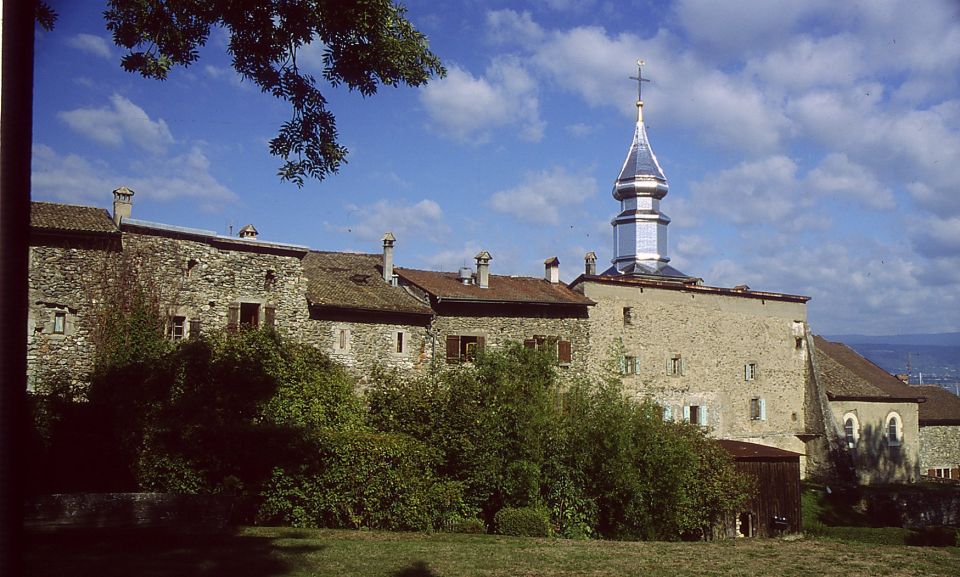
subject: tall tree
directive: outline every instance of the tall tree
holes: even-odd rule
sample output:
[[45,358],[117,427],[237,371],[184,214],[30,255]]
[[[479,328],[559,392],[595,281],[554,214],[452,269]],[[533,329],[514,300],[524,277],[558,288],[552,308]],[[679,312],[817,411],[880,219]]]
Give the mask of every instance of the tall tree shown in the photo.
[[[235,70],[262,90],[288,102],[292,108],[291,119],[282,124],[277,135],[270,142],[270,153],[284,159],[277,175],[302,187],[306,176],[320,180],[337,171],[346,158],[347,150],[338,143],[335,118],[317,84],[317,79],[300,68],[297,57],[303,46],[318,43],[323,47],[323,79],[334,87],[343,85],[366,96],[375,94],[379,86],[422,85],[435,75],[446,74],[439,58],[428,49],[427,38],[406,19],[406,8],[390,0],[130,0],[109,0],[104,16],[115,43],[128,51],[121,60],[124,69],[151,78],[164,80],[175,65],[188,66],[195,63],[213,28],[222,28],[229,37],[228,49]],[[42,0],[38,2],[37,18],[41,25],[51,26],[56,16]]]

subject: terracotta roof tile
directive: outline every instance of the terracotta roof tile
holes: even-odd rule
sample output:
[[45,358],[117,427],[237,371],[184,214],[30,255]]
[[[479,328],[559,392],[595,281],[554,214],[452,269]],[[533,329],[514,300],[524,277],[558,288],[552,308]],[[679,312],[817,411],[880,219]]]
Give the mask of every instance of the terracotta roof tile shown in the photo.
[[105,209],[93,207],[44,202],[31,202],[30,227],[36,230],[110,233],[119,232],[111,216]]
[[488,289],[471,284],[466,285],[459,281],[457,272],[436,272],[402,268],[397,268],[396,273],[409,282],[419,287],[431,295],[442,300],[477,302],[487,302],[578,305],[592,305],[593,301],[578,293],[571,290],[563,283],[553,284],[545,279],[496,275],[489,275]]
[[816,335],[814,339],[818,372],[817,377],[826,390],[829,398],[856,398],[886,400],[915,400],[922,396],[918,392],[878,366],[866,359],[844,344],[828,341]]
[[381,277],[381,255],[350,253],[310,251],[303,259],[303,269],[308,281],[307,298],[310,305],[336,308],[431,315],[433,310],[421,303],[401,287],[390,286]]
[[960,426],[960,397],[948,390],[936,385],[920,385],[910,387],[926,398],[926,402],[921,403],[918,407],[920,425],[952,424]]

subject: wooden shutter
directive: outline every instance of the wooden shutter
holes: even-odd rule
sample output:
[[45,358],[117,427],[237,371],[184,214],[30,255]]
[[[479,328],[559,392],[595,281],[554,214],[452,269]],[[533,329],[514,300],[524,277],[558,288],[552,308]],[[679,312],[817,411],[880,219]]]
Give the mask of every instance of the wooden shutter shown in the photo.
[[744,367],[744,378],[745,382],[750,380],[749,368],[749,364],[745,364]]
[[766,412],[765,399],[760,398],[759,401],[759,417],[761,421],[766,421]]
[[690,406],[686,405],[684,406],[683,407],[683,420],[686,422],[690,422],[691,415],[691,411]]
[[668,405],[663,405],[663,420],[668,422],[673,420],[672,406]]
[[446,338],[446,359],[448,363],[454,363],[460,361],[460,338],[456,335],[448,335]]
[[264,305],[264,326],[270,328],[274,328],[275,324],[275,306],[271,305]]
[[640,358],[635,356],[633,360],[634,362],[633,370],[634,374],[639,374],[640,372]]
[[951,474],[951,478],[954,479],[960,479],[960,468],[954,468],[950,470]]
[[239,327],[239,314],[240,308],[239,304],[230,304],[228,310],[228,331],[232,332],[236,332]]
[[524,348],[529,349],[536,349],[536,343],[535,339],[524,339],[523,344]]
[[680,375],[685,375],[686,373],[686,359],[682,357],[680,359]]
[[708,425],[708,420],[707,405],[701,405],[699,411],[699,425],[704,426]]
[[932,469],[928,469],[928,476],[933,477],[937,476],[936,475],[936,470],[931,468]]
[[479,351],[483,351],[485,347],[485,337],[481,336],[477,336],[477,350]]
[[558,359],[560,363],[572,363],[572,349],[570,341],[560,340],[558,343]]
[[189,331],[188,335],[191,339],[200,337],[200,331],[201,323],[200,319],[191,319],[189,322]]

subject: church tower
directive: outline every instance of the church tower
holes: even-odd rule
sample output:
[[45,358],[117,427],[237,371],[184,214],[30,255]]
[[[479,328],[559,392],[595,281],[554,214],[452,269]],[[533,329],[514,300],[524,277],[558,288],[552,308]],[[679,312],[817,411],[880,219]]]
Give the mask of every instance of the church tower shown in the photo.
[[638,77],[633,77],[638,83],[637,118],[633,141],[620,173],[613,187],[613,197],[620,202],[620,213],[612,220],[614,241],[613,267],[604,274],[682,277],[686,276],[667,265],[670,260],[667,254],[667,228],[671,219],[660,211],[660,201],[668,194],[668,182],[649,143],[643,119],[642,82],[647,81],[642,75],[643,61],[638,61]]

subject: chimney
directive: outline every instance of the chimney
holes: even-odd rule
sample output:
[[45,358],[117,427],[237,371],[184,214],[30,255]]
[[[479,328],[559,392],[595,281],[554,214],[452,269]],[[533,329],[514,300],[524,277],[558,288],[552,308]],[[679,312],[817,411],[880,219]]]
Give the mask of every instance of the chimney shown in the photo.
[[131,218],[132,208],[132,198],[135,192],[126,187],[122,186],[113,191],[114,198],[113,209],[113,218],[115,225],[119,227],[122,221]]
[[596,275],[596,265],[597,257],[594,251],[590,251],[585,256],[585,275]]
[[391,285],[394,285],[394,267],[393,258],[394,244],[396,240],[392,232],[387,232],[382,239],[383,243],[383,277],[386,282]]
[[252,224],[249,224],[240,229],[239,234],[240,238],[254,239],[254,240],[258,237],[258,232]]
[[485,289],[489,287],[489,261],[493,259],[487,251],[482,251],[476,255],[477,271],[477,285],[481,288]]
[[545,260],[545,279],[549,281],[550,283],[555,284],[559,283],[559,266],[560,262],[558,258],[555,256]]

